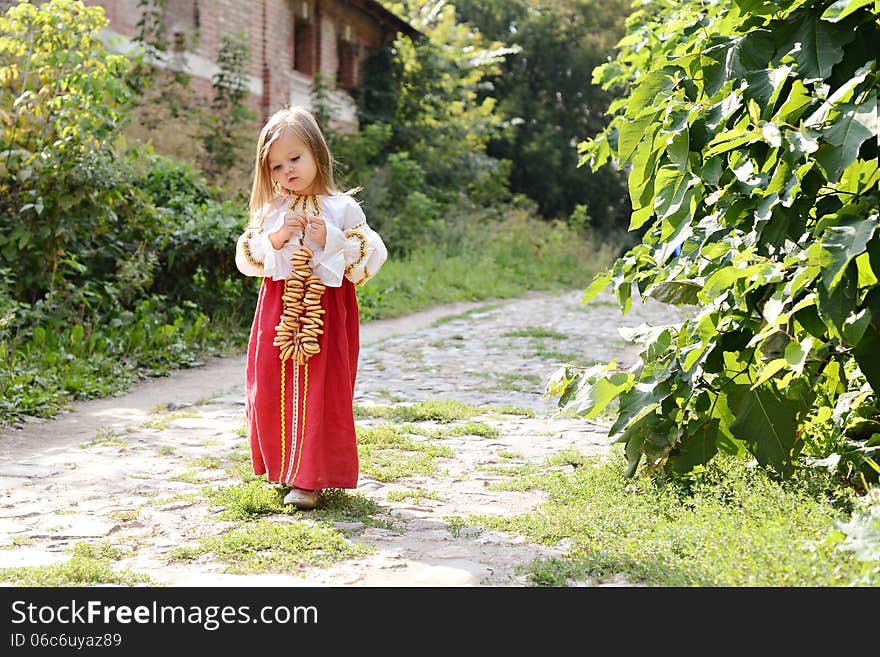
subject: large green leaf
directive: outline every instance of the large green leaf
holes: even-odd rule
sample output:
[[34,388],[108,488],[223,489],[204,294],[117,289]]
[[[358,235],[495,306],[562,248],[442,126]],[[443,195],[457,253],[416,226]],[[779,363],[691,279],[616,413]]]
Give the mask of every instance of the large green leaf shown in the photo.
[[672,384],[668,381],[640,381],[620,396],[618,418],[608,433],[613,436],[622,430],[658,408],[660,404],[672,391]]
[[863,142],[870,138],[876,139],[880,131],[880,119],[877,112],[877,92],[872,92],[863,103],[856,105],[849,103],[838,105],[835,109],[841,112],[823,133],[825,143],[816,154],[816,158],[825,170],[830,181],[838,181],[845,169],[856,160]]
[[817,19],[814,13],[804,13],[793,27],[792,39],[796,45],[791,52],[798,65],[798,71],[805,80],[825,79],[830,76],[832,68],[844,58],[844,46],[855,38],[855,31]]
[[853,348],[853,354],[861,370],[875,394],[880,394],[880,343],[880,288],[874,288],[867,295],[863,306],[870,311],[872,319],[859,341]]
[[809,408],[809,404],[800,399],[790,399],[781,394],[770,382],[754,389],[746,385],[735,385],[727,387],[728,405],[735,418],[729,429],[735,437],[748,445],[750,451],[762,465],[771,467],[780,474],[787,475],[793,471],[793,459],[797,454],[802,443],[797,432],[800,422],[800,418]]
[[718,452],[719,419],[711,419],[701,424],[695,422],[688,425],[686,431],[682,434],[680,443],[673,449],[668,458],[668,466],[672,471],[682,474],[692,471],[696,467],[709,462]]
[[840,281],[847,266],[854,258],[865,251],[867,243],[873,236],[877,228],[877,216],[865,218],[849,216],[841,220],[839,224],[828,228],[822,238],[822,245],[832,255],[833,261],[823,269],[823,282],[826,288],[830,291],[834,289]]
[[698,293],[702,288],[701,284],[692,280],[676,280],[674,281],[662,281],[651,287],[648,291],[648,296],[662,302],[677,305],[695,305],[698,301]]

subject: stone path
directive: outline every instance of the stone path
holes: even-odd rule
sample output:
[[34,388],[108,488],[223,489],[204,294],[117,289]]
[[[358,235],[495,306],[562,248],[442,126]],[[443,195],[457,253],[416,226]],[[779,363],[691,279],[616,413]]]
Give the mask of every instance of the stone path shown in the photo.
[[[490,413],[473,418],[499,429],[499,437],[455,436],[431,439],[451,449],[453,456],[440,458],[437,473],[382,482],[363,475],[356,493],[380,505],[384,525],[338,522],[334,526],[347,538],[376,548],[365,557],[287,573],[233,574],[209,554],[187,563],[169,559],[170,551],[230,529],[198,493],[207,486],[229,486],[238,482],[228,469],[204,464],[207,456],[224,462],[244,449],[243,358],[226,358],[139,386],[124,396],[84,403],[62,418],[0,433],[0,568],[54,564],[70,558],[74,544],[108,542],[128,552],[114,566],[148,575],[156,586],[527,586],[523,568],[536,558],[562,554],[519,537],[454,524],[453,519],[477,514],[510,515],[527,511],[542,501],[541,493],[495,490],[489,484],[506,478],[491,465],[543,463],[548,456],[570,447],[587,454],[608,451],[607,426],[577,418],[554,417],[554,401],[543,396],[545,381],[561,362],[632,361],[637,350],[619,337],[616,327],[667,321],[670,310],[659,305],[637,306],[622,318],[615,302],[606,295],[583,307],[578,290],[560,295],[535,294],[521,299],[449,306],[407,317],[364,324],[356,404],[400,406],[419,401],[455,400],[486,408],[505,405],[534,410],[534,416]],[[397,500],[394,491],[430,490],[437,499]],[[275,518],[286,523],[309,515],[302,513]],[[372,426],[381,421],[368,417],[357,424]]]

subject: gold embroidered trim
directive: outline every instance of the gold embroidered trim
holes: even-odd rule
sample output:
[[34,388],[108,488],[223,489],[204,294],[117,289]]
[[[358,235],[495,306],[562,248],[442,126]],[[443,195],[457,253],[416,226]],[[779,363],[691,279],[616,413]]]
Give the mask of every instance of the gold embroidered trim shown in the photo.
[[367,243],[366,235],[362,232],[354,229],[351,229],[345,232],[346,239],[359,241],[359,251],[358,258],[354,261],[346,266],[344,271],[344,275],[347,276],[359,266],[366,257]]
[[362,285],[368,281],[372,276],[372,275],[365,266],[364,269],[364,274],[362,278],[354,284],[359,286]]
[[253,238],[254,230],[247,230],[243,244],[243,249],[246,260],[252,265],[260,269],[264,269],[264,260],[258,260],[254,257],[250,247],[250,242]]

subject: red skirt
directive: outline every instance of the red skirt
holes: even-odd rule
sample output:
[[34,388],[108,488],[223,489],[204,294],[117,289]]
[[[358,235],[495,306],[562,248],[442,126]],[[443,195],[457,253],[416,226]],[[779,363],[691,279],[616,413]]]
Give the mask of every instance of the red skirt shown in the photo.
[[254,474],[267,476],[268,480],[304,489],[357,488],[359,468],[353,409],[353,399],[359,348],[359,313],[354,285],[345,278],[341,287],[326,287],[322,297],[324,332],[319,338],[320,351],[301,366],[291,359],[281,362],[278,348],[273,343],[281,314],[284,282],[265,278],[262,283],[248,345],[245,394],[245,410]]

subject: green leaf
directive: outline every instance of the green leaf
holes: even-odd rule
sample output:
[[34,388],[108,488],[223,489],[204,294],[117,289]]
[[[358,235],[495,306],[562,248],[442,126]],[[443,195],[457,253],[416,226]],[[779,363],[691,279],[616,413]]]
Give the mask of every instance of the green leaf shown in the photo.
[[668,458],[668,465],[671,470],[680,474],[691,472],[696,467],[707,463],[719,452],[717,447],[719,419],[711,419],[701,423],[695,422],[689,423],[682,435],[680,443],[673,449]]
[[594,275],[593,280],[583,293],[582,302],[584,304],[588,303],[602,292],[607,289],[611,281],[612,277],[611,271],[603,271]]
[[638,82],[630,96],[624,116],[632,120],[653,104],[657,95],[662,92],[673,88],[674,83],[666,69],[651,71]]
[[835,23],[845,18],[859,9],[863,7],[875,4],[876,0],[838,0],[826,9],[820,17],[822,20],[826,20],[830,22]]
[[621,166],[627,164],[636,150],[643,141],[647,130],[650,126],[654,126],[654,133],[661,127],[655,123],[660,111],[646,114],[640,116],[634,120],[623,120],[619,126],[619,137],[617,151],[617,155],[620,162]]
[[820,20],[813,13],[804,13],[802,17],[794,27],[792,39],[798,45],[791,53],[797,62],[799,74],[807,81],[828,78],[834,65],[838,63],[843,59],[844,53],[843,47],[855,38],[855,32]]
[[648,290],[647,295],[661,302],[677,305],[696,305],[698,302],[698,292],[702,289],[702,285],[695,281],[689,280],[677,280],[673,281],[662,281],[653,286]]
[[602,376],[592,382],[586,377],[568,406],[573,407],[576,412],[587,419],[596,417],[621,393],[629,389],[633,384],[634,376],[629,373],[616,372],[610,375]]
[[809,406],[803,399],[790,399],[782,395],[771,384],[766,384],[754,389],[745,385],[733,385],[727,387],[728,405],[735,419],[730,426],[731,433],[748,446],[749,450],[762,465],[771,467],[782,475],[789,475],[793,470],[793,460],[796,456],[802,443],[797,433],[800,422],[799,417],[808,411]]
[[787,98],[772,119],[778,126],[786,123],[795,124],[798,120],[803,112],[814,102],[814,98],[800,79],[795,79],[792,84]]
[[857,344],[853,348],[853,355],[867,381],[873,390],[875,395],[880,394],[880,359],[878,355],[880,351],[880,288],[874,288],[867,294],[863,305],[870,312],[871,320]]
[[807,358],[810,353],[814,340],[810,336],[799,342],[790,342],[785,349],[785,359],[790,369],[798,373],[802,373]]
[[648,414],[653,412],[659,408],[661,402],[672,392],[672,387],[669,381],[653,381],[637,382],[631,389],[620,395],[619,412],[616,420],[609,432],[609,436],[614,436]]
[[825,267],[823,273],[823,283],[830,292],[837,286],[846,268],[852,259],[865,251],[867,243],[873,236],[877,227],[877,219],[854,217],[850,216],[845,218],[837,225],[828,228],[822,238],[822,245],[832,256],[832,262]]
[[760,131],[743,127],[739,127],[718,134],[709,142],[707,150],[703,153],[704,157],[709,158],[728,151],[739,148],[760,139],[761,135]]
[[829,180],[836,181],[840,178],[844,170],[856,160],[863,142],[880,134],[880,119],[877,112],[877,92],[872,92],[863,103],[856,105],[848,103],[834,107],[841,113],[823,133],[824,141],[828,143],[823,145],[816,154],[816,159],[826,171]]

